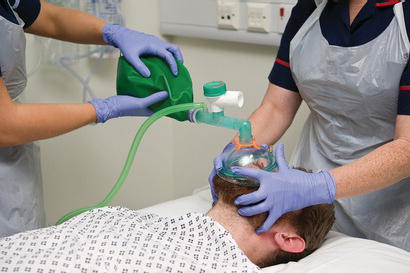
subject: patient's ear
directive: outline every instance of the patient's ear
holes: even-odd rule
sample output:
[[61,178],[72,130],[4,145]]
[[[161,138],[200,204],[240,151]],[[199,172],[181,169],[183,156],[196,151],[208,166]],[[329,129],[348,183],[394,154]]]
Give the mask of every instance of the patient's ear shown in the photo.
[[305,240],[297,234],[296,233],[291,231],[292,232],[276,232],[273,234],[274,238],[274,240],[279,248],[284,251],[286,252],[299,253],[304,251],[306,246]]

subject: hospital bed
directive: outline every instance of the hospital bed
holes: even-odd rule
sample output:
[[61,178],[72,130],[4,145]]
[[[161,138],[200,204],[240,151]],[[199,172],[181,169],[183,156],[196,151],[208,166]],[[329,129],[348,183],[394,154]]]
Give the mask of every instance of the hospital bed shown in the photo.
[[[335,232],[331,231],[323,246],[312,254],[298,262],[296,262],[264,268],[262,272],[269,273],[339,273],[343,272],[356,273],[384,273],[388,272],[401,273],[410,273],[410,253],[395,247],[369,240],[354,238]],[[211,197],[209,187],[204,187],[194,191],[192,195],[153,206],[140,211],[154,213],[163,216],[177,216],[189,212],[198,212],[205,213],[211,208]]]

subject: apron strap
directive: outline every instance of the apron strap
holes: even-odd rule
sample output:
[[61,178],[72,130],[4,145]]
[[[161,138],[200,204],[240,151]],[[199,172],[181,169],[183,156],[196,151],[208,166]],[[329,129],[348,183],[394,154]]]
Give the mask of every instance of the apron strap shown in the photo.
[[404,41],[406,48],[406,50],[409,54],[410,50],[410,43],[407,32],[405,20],[404,15],[403,7],[403,3],[401,2],[394,5],[394,12],[400,29],[401,35]]
[[15,0],[13,7],[9,2],[8,0],[6,2],[10,8],[18,22],[21,27],[24,27],[25,23],[24,22],[15,10],[17,7],[18,9],[19,3],[20,5],[20,0]]
[[298,44],[298,43],[304,36],[314,25],[319,19],[322,12],[327,4],[328,0],[315,0],[316,3],[320,2],[320,4],[313,12],[298,31],[292,40],[290,45],[291,49],[290,52],[292,52],[292,48],[294,44]]
[[20,3],[20,0],[15,0],[14,5],[13,4],[12,9],[15,9],[13,10],[17,9]]
[[315,0],[316,5],[317,7],[321,5],[320,4],[324,1],[322,0]]

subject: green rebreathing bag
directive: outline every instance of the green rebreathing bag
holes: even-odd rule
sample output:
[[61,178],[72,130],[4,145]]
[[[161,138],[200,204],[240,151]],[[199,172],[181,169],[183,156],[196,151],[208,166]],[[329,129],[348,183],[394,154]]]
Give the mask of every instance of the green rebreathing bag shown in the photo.
[[[178,65],[178,76],[173,75],[167,63],[159,57],[143,57],[141,59],[151,72],[151,77],[147,78],[143,77],[132,65],[127,62],[125,58],[121,56],[118,63],[117,78],[117,95],[126,95],[143,98],[160,91],[168,91],[169,95],[168,99],[150,106],[150,109],[156,112],[167,107],[187,103],[193,103],[193,90],[191,77],[187,69],[183,64],[176,60]],[[179,121],[186,121],[189,117],[188,111],[169,114],[168,116]]]

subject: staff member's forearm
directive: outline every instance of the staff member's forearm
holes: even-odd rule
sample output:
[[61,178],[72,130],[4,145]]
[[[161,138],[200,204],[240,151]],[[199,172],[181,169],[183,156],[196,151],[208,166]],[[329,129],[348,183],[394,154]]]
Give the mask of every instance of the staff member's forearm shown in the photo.
[[388,187],[407,177],[410,177],[410,116],[398,116],[397,123],[396,136],[395,140],[382,146],[365,156],[350,164],[331,170],[330,173],[334,176],[336,183],[336,198],[344,198],[367,193]]
[[41,1],[41,7],[40,14],[32,25],[26,29],[26,32],[42,36],[70,42],[88,44],[105,44],[102,37],[103,26],[108,23],[91,15],[77,10],[67,9],[53,5],[44,1]]
[[28,142],[57,136],[71,131],[96,121],[96,113],[94,108],[90,103],[72,104],[19,104],[12,101],[7,93],[2,79],[0,77],[0,147],[13,146]]
[[273,144],[278,141],[290,126],[301,103],[301,99],[298,93],[287,90],[270,83],[268,89],[260,107],[251,115],[249,119],[252,124],[253,134],[256,140],[260,144]]

